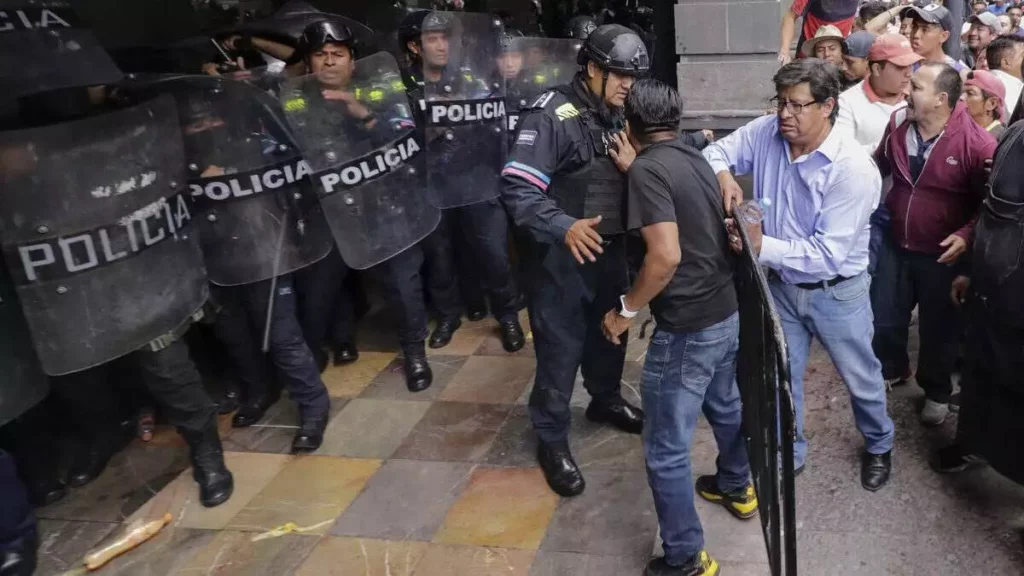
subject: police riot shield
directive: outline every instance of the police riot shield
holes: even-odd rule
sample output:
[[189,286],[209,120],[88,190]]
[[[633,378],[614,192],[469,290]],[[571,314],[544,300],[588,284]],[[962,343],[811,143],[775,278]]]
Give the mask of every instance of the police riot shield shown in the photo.
[[364,269],[384,261],[413,245],[433,231],[440,221],[440,210],[427,201],[425,160],[397,63],[391,54],[380,52],[356,62],[354,69],[328,68],[320,74],[297,78],[286,84],[282,92],[283,109],[297,143],[310,167],[323,210],[344,260],[351,268]]
[[737,360],[737,380],[743,404],[743,425],[753,481],[759,504],[759,511],[772,576],[797,576],[795,491],[794,476],[795,406],[790,385],[787,347],[783,331],[765,275],[753,251],[745,229],[739,228],[744,249],[736,268],[735,278],[739,301],[740,327],[740,344]]
[[173,95],[176,100],[189,177],[188,186],[195,205],[201,244],[209,278],[214,284],[228,286],[248,284],[295,271],[318,261],[329,253],[333,241],[308,177],[310,170],[288,133],[276,98],[249,83],[214,76],[180,76],[151,83],[147,89]]
[[501,20],[482,14],[443,12],[430,12],[421,23],[422,68],[410,71],[423,83],[424,100],[420,103],[423,114],[428,170],[428,192],[431,201],[441,209],[474,204],[496,198],[499,192],[499,173],[506,154],[505,99],[504,79],[495,71],[495,59],[498,54],[502,29]]
[[3,375],[0,385],[0,427],[17,417],[45,398],[49,391],[48,381],[41,371],[36,353],[33,348],[27,326],[8,273],[2,261],[0,261],[0,371]]
[[125,355],[182,326],[205,303],[208,287],[198,240],[191,223],[193,214],[184,176],[184,159],[174,104],[168,97],[72,122],[25,130],[0,132],[0,243],[45,373],[61,375],[86,369]]
[[570,83],[576,71],[580,68],[576,61],[577,53],[582,44],[579,40],[551,38],[519,37],[521,38],[510,38],[497,59],[497,69],[506,81],[508,129],[510,141],[517,129],[521,112],[532,105],[538,97],[553,87]]
[[68,1],[54,0],[0,0],[0,85],[3,89],[2,97],[15,98],[30,94],[65,88],[107,84],[117,82],[123,75],[90,30],[83,25]]

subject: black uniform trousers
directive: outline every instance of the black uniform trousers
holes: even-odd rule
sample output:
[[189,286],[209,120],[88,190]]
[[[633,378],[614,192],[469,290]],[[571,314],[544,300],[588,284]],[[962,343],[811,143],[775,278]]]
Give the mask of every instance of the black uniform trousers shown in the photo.
[[17,474],[14,459],[4,451],[0,449],[0,574],[7,576],[31,576],[36,568],[36,549],[38,545],[38,535],[36,519],[27,498],[26,492]]
[[[272,385],[271,372],[262,346],[271,280],[264,281],[233,287],[212,286],[211,294],[221,309],[215,322],[216,333],[229,351],[244,387],[243,395],[248,402],[268,398]],[[275,294],[270,333],[270,359],[282,378],[292,400],[298,404],[303,418],[313,418],[328,413],[330,404],[328,392],[321,379],[318,367],[298,321],[296,301],[292,277],[286,274],[278,278]]]
[[353,298],[347,282],[351,271],[335,246],[327,256],[316,263],[294,273],[294,283],[298,298],[299,321],[309,347],[314,354],[320,353],[326,345],[335,346],[354,343],[354,311]]
[[584,385],[595,402],[620,402],[621,377],[625,360],[626,344],[614,345],[602,334],[602,320],[607,311],[615,308],[619,298],[629,287],[624,235],[610,237],[603,254],[597,256],[597,262],[580,265],[562,243],[552,244],[522,243],[530,322],[533,335],[537,360],[537,371],[529,402],[529,411],[536,434],[542,442],[559,445],[566,444],[570,423],[570,401],[578,368],[582,368]]
[[470,308],[483,308],[489,295],[491,313],[500,322],[517,318],[517,291],[513,278],[508,249],[509,235],[509,225],[506,213],[498,198],[487,201],[467,206],[446,210],[453,240],[456,245],[460,282],[464,302]]
[[423,356],[425,352],[425,342],[428,335],[428,314],[424,291],[423,271],[426,272],[426,288],[433,306],[440,318],[453,318],[461,315],[462,309],[450,237],[447,228],[446,216],[442,216],[440,226],[423,240],[373,269],[387,293],[388,305],[397,311],[400,317],[399,338],[402,349],[406,356]]

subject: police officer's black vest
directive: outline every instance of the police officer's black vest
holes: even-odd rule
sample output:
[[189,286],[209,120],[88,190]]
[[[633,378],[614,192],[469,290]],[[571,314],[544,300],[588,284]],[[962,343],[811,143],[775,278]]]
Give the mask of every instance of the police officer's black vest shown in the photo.
[[578,117],[564,120],[582,123],[583,142],[575,142],[576,149],[580,151],[586,163],[580,168],[573,171],[554,175],[547,193],[567,215],[578,219],[602,216],[602,221],[595,230],[603,236],[625,234],[626,182],[625,175],[619,171],[608,152],[609,144],[608,134],[609,129],[601,124],[597,112],[578,95],[570,84],[552,89],[564,95],[579,112]]

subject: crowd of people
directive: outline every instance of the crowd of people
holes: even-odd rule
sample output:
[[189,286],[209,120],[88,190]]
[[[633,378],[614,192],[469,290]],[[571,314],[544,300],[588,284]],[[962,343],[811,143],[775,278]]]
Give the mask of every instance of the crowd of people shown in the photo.
[[[425,347],[444,349],[463,323],[493,316],[504,348],[514,353],[527,343],[517,312],[526,305],[538,363],[528,408],[538,441],[537,460],[551,489],[565,498],[582,494],[587,483],[569,448],[570,400],[578,371],[591,398],[585,417],[642,436],[648,472],[665,553],[649,563],[647,575],[717,576],[720,566],[707,552],[693,499],[697,494],[741,519],[756,517],[758,506],[746,450],[736,369],[740,327],[735,254],[750,250],[764,268],[788,348],[796,421],[794,472],[800,475],[814,463],[803,424],[804,377],[813,338],[821,342],[849,391],[856,425],[864,440],[859,483],[868,491],[882,490],[892,475],[895,426],[887,407],[887,391],[912,379],[924,390],[919,421],[937,427],[959,410],[957,440],[933,458],[938,472],[955,472],[983,462],[1024,484],[1021,460],[1000,449],[997,438],[1024,432],[1015,414],[1023,401],[1014,384],[1024,326],[1024,310],[1016,303],[1023,199],[1016,175],[1024,125],[1012,123],[1019,114],[1024,58],[1018,6],[977,4],[960,34],[962,60],[943,51],[956,26],[949,10],[940,4],[898,6],[797,0],[784,16],[771,111],[716,142],[703,132],[680,134],[683,102],[674,87],[644,77],[651,65],[644,39],[629,27],[574,19],[568,32],[578,43],[574,74],[550,64],[541,73],[527,65],[532,54],[514,33],[506,35],[487,75],[450,67],[452,21],[428,10],[409,13],[397,30],[405,104],[379,104],[351,96],[361,54],[356,32],[342,21],[323,18],[306,26],[294,49],[256,36],[224,42],[280,55],[294,76],[310,75],[312,81],[280,96],[299,144],[331,144],[344,137],[379,150],[394,133],[415,128],[425,148],[438,133],[451,142],[451,131],[431,132],[434,107],[459,98],[485,100],[489,81],[501,74],[518,121],[502,145],[502,162],[481,180],[493,140],[473,140],[473,158],[451,155],[430,174],[444,183],[434,206],[405,216],[418,227],[433,209],[439,223],[404,244],[383,235],[372,244],[396,249],[358,276],[345,260],[362,240],[341,234],[323,256],[273,278],[217,280],[215,274],[242,271],[238,252],[206,255],[213,287],[201,321],[113,362],[51,379],[51,396],[0,430],[2,444],[15,458],[31,504],[43,507],[96,478],[131,436],[151,439],[158,416],[177,426],[190,448],[202,504],[217,507],[234,491],[215,423],[215,413],[232,413],[235,428],[257,424],[285,390],[300,409],[294,452],[316,451],[328,422],[330,398],[320,375],[328,365],[357,362],[356,322],[367,307],[361,283],[380,286],[385,306],[396,312],[406,385],[414,393],[433,385]],[[226,119],[192,103],[197,116],[183,121],[190,170],[215,182],[234,173],[216,138]],[[642,409],[621,398],[627,331],[640,310],[649,306],[655,321],[641,381]],[[719,452],[716,474],[692,479],[690,445],[701,412],[712,426]],[[907,347],[915,309],[921,341],[917,364],[912,368]],[[280,135],[262,134],[253,147],[280,151]],[[747,200],[735,176],[753,175],[752,199]],[[791,50],[799,17],[803,21],[795,55]],[[4,460],[0,481],[15,486]],[[211,64],[209,76],[228,70]]]

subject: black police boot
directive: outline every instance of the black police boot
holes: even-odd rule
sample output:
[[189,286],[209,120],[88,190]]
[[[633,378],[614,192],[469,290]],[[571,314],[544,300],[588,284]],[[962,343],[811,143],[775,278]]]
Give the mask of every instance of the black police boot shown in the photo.
[[485,319],[488,315],[488,308],[485,302],[482,304],[476,304],[467,306],[467,311],[466,316],[469,321],[476,322]]
[[81,487],[91,482],[101,475],[115,451],[112,439],[94,439],[85,450],[77,453],[68,470],[68,484],[73,487]]
[[201,431],[192,431],[180,430],[190,449],[190,457],[193,468],[193,477],[199,485],[200,495],[200,503],[205,507],[215,507],[227,501],[233,493],[234,484],[231,472],[227,469],[224,460],[223,451],[215,419]]
[[891,450],[883,454],[876,455],[865,452],[862,456],[862,466],[861,473],[862,487],[869,491],[875,492],[889,482],[891,471]]
[[556,445],[539,442],[537,459],[546,479],[552,490],[563,497],[571,497],[581,494],[585,488],[585,481],[569,450],[567,445]]
[[508,352],[515,352],[523,348],[525,344],[525,337],[518,319],[512,319],[501,322],[500,327],[501,339],[504,350]]
[[455,332],[461,325],[461,320],[458,316],[452,318],[442,319],[429,339],[428,345],[433,349],[441,348],[449,344]]
[[30,505],[35,508],[43,507],[58,502],[66,496],[67,492],[67,488],[64,481],[54,476],[26,482],[25,487]]
[[334,347],[334,357],[333,361],[335,366],[339,366],[354,363],[359,359],[359,353],[355,345],[348,343],[344,343]]
[[232,386],[226,388],[217,400],[215,401],[218,408],[218,414],[225,415],[235,411],[240,407],[240,394],[237,388]]
[[8,546],[0,555],[0,576],[31,576],[35,573],[37,566],[39,539],[37,528],[34,525],[19,537],[8,542]]
[[269,398],[263,398],[244,402],[232,418],[232,428],[239,428],[248,427],[257,423],[264,417],[266,410],[278,400],[277,396]]
[[421,355],[406,356],[404,363],[404,368],[407,387],[410,392],[419,392],[425,390],[431,386],[433,377],[432,371],[426,357]]
[[641,409],[633,406],[621,398],[616,401],[606,402],[592,400],[587,409],[585,415],[591,422],[610,424],[628,433],[635,434],[641,434],[643,429],[644,414]]
[[329,414],[316,415],[318,416],[303,417],[300,428],[293,439],[292,448],[292,453],[296,454],[300,452],[311,451],[317,450],[322,444],[324,432],[328,424]]

